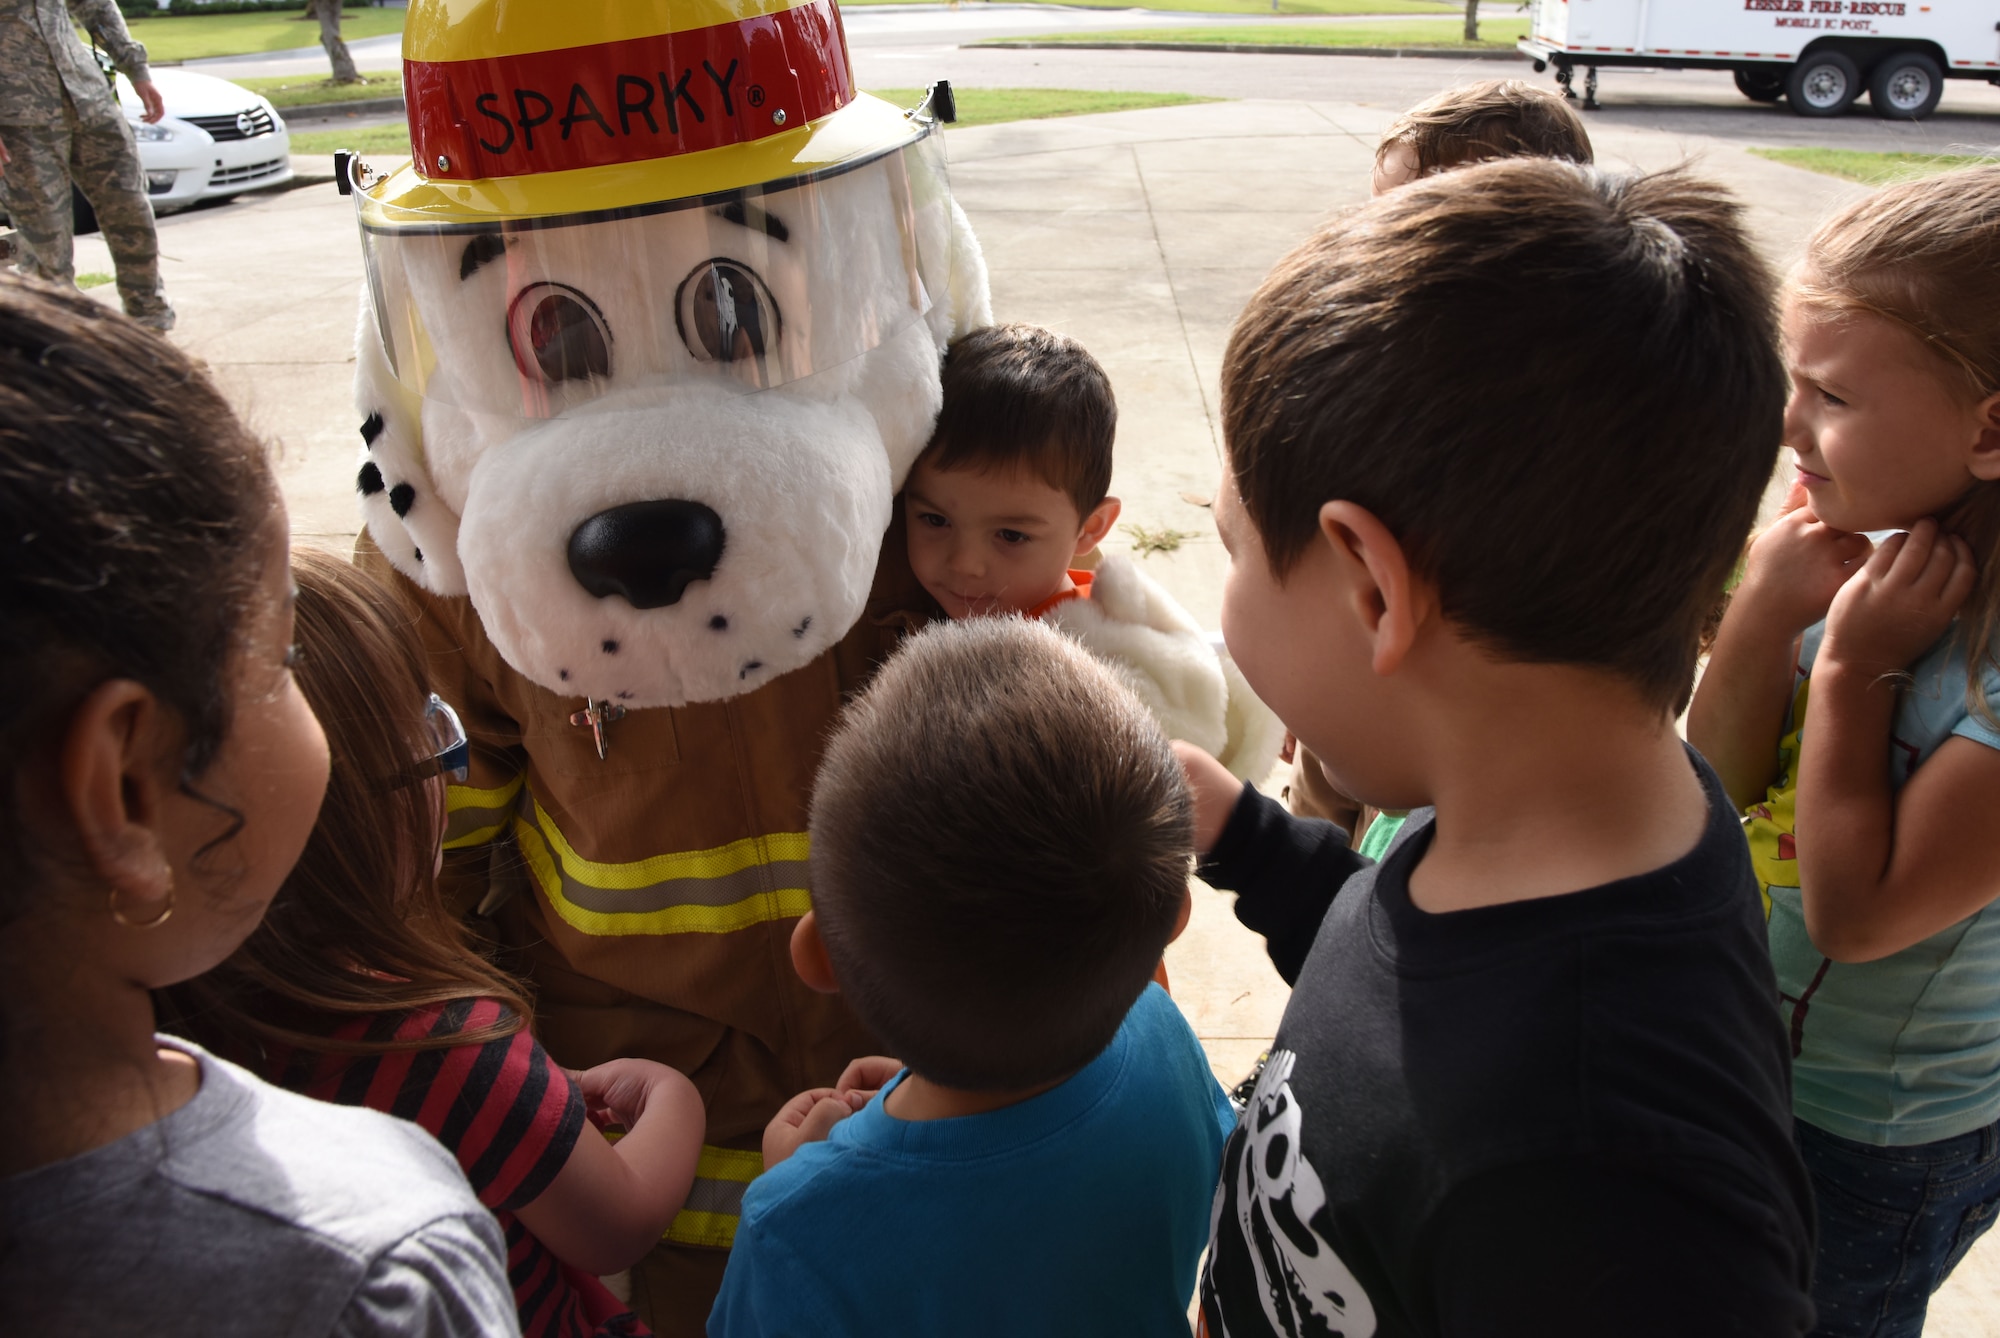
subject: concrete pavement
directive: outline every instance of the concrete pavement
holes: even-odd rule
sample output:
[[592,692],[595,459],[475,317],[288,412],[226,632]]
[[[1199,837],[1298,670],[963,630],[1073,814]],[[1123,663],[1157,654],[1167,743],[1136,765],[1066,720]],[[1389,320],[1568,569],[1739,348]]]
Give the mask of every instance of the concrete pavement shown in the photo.
[[[954,187],[987,249],[997,317],[1050,324],[1081,339],[1106,365],[1122,405],[1115,484],[1131,524],[1190,533],[1178,551],[1145,560],[1206,624],[1216,624],[1224,559],[1201,501],[1212,493],[1218,470],[1216,381],[1230,323],[1270,264],[1335,208],[1365,197],[1374,142],[1397,107],[1344,101],[1239,101],[949,131]],[[300,539],[344,546],[356,528],[352,480],[358,452],[357,416],[348,400],[361,265],[349,204],[326,186],[164,218],[160,227],[166,285],[182,316],[175,340],[203,359],[255,428],[272,440]],[[1226,1081],[1242,1075],[1273,1033],[1287,997],[1255,938],[1235,924],[1225,896],[1201,889],[1190,931],[1166,954],[1177,996]],[[1689,159],[1747,200],[1751,228],[1774,263],[1786,264],[1818,217],[1862,188],[1758,159],[1733,140],[1600,118],[1590,124],[1603,162],[1652,169]],[[1974,1254],[1940,1298],[1929,1333],[1954,1338],[2000,1332],[2000,1236]],[[96,237],[79,243],[79,270],[111,268]]]

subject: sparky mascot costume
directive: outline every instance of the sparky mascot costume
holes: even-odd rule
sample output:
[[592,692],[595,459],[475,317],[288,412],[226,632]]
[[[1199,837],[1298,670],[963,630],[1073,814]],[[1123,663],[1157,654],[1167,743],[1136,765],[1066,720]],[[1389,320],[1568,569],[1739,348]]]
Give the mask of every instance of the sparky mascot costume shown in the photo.
[[831,1081],[872,1044],[839,1001],[808,992],[789,966],[788,936],[808,905],[807,802],[823,736],[922,600],[892,525],[892,502],[940,407],[940,354],[951,336],[989,320],[984,262],[946,186],[935,96],[910,113],[855,91],[840,18],[831,0],[620,0],[412,0],[404,35],[405,83],[415,160],[386,174],[348,164],[368,274],[357,357],[364,562],[393,572],[420,611],[440,691],[461,711],[475,744],[470,778],[448,792],[451,889],[489,911],[538,988],[538,1030],[557,1060],[575,1068],[630,1054],[666,1062],[692,1076],[708,1105],[708,1134],[694,1191],[663,1242],[633,1273],[634,1306],[666,1334],[700,1332],[768,1120],[792,1093]]

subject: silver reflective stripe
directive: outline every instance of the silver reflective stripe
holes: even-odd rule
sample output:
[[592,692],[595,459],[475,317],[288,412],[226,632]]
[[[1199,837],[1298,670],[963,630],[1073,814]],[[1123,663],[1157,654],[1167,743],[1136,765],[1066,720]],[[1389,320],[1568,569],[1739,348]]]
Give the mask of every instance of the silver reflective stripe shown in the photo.
[[742,1201],[747,1186],[744,1182],[696,1178],[684,1206],[684,1210],[730,1216],[740,1216]]
[[716,878],[671,878],[638,889],[608,889],[595,887],[576,881],[565,868],[562,872],[563,896],[581,908],[602,914],[643,913],[674,906],[729,906],[780,887],[806,887],[809,865],[804,862],[780,862],[748,868]]

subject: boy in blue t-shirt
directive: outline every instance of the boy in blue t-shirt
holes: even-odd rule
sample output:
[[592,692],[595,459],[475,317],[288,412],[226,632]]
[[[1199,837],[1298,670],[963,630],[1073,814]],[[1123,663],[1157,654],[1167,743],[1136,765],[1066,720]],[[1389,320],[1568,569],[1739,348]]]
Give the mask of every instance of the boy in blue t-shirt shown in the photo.
[[907,641],[847,713],[822,762],[810,814],[815,905],[792,938],[792,960],[809,986],[843,992],[862,1021],[902,1060],[857,1060],[836,1088],[801,1093],[765,1132],[765,1172],[746,1191],[728,1272],[708,1325],[711,1338],[764,1334],[1183,1334],[1224,1138],[1236,1119],[1187,1022],[1149,976],[1190,912],[1191,803],[1172,750],[1144,706],[1081,647],[1036,621],[981,619],[933,626]]

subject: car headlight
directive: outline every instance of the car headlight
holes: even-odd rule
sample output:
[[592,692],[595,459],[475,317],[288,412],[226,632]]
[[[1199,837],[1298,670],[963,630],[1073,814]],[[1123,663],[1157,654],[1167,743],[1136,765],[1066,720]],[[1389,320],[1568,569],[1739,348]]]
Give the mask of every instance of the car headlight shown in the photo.
[[170,141],[175,138],[175,130],[164,124],[154,124],[134,123],[133,128],[135,138],[141,142],[161,142]]

